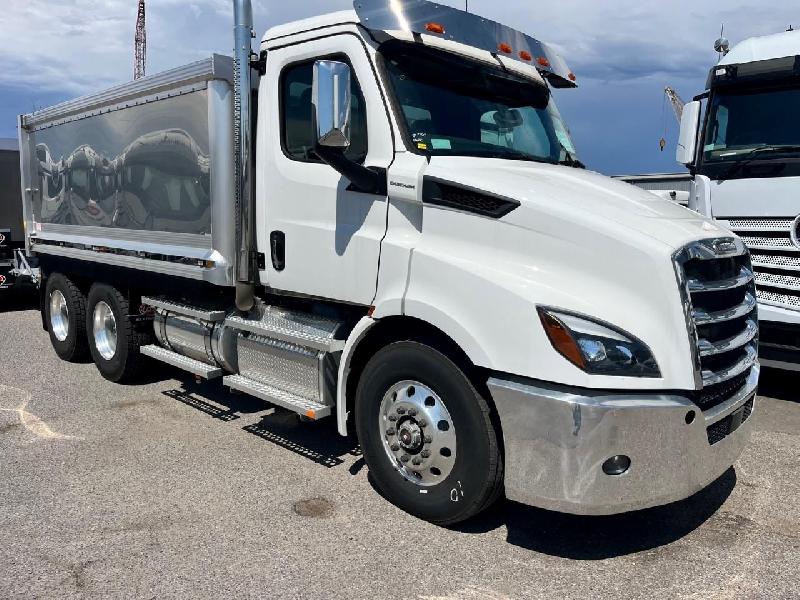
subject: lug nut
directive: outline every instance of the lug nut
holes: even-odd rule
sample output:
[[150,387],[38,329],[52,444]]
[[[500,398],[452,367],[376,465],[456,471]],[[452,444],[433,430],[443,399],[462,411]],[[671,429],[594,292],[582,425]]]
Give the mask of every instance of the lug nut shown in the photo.
[[419,419],[418,422],[419,427],[423,428],[427,426],[427,421],[424,419]]
[[431,454],[430,450],[423,450],[421,453],[422,458],[429,458]]
[[415,457],[412,461],[413,464],[415,465],[419,465],[422,463],[422,459],[418,457]]
[[428,435],[426,435],[424,439],[424,443],[428,444],[432,443],[432,437]]
[[404,454],[401,458],[401,461],[404,462],[404,463],[409,461],[410,460],[410,456],[408,454]]
[[390,436],[394,436],[396,432],[394,428],[389,428],[386,430],[386,434]]
[[405,408],[401,406],[396,409],[398,414],[402,415],[406,413],[406,409]]
[[397,421],[397,418],[399,418],[395,415],[390,415],[388,418],[389,421],[393,422]]
[[413,408],[412,408],[408,410],[408,414],[411,416],[415,416],[417,414],[417,410]]
[[391,445],[391,450],[395,452],[399,451],[400,449],[400,445],[395,443]]

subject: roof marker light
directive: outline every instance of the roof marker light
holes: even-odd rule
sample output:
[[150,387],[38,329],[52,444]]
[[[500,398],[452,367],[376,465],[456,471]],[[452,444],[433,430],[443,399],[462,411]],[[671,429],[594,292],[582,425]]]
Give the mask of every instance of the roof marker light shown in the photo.
[[527,51],[523,50],[519,52],[519,58],[525,61],[530,61],[533,59],[532,55]]
[[505,43],[500,43],[498,46],[498,50],[503,53],[507,54],[511,54],[513,51],[512,47],[509,44]]
[[537,62],[540,66],[545,67],[550,67],[551,65],[550,61],[545,57],[541,56],[537,58]]
[[443,25],[439,23],[434,22],[430,22],[425,25],[425,29],[429,32],[438,34],[442,35],[445,33],[445,29]]
[[575,74],[571,72],[568,75],[568,79],[573,82],[577,81],[575,80],[577,79]]

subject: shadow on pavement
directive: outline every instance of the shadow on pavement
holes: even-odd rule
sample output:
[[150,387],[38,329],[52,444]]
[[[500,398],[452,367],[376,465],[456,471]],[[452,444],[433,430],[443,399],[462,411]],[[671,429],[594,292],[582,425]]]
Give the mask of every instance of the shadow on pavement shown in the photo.
[[796,371],[783,370],[768,368],[762,368],[759,384],[759,395],[792,402],[800,402],[800,395],[798,391],[797,381],[800,374]]
[[31,288],[21,288],[23,289],[5,290],[0,290],[0,314],[33,310],[38,310],[38,296],[35,289]]
[[534,508],[508,501],[501,501],[486,513],[457,526],[456,530],[467,533],[484,533],[502,526],[507,526],[507,541],[514,545],[545,554],[566,558],[586,560],[600,560],[653,549],[678,540],[695,530],[713,515],[727,499],[736,484],[735,470],[731,467],[717,480],[688,499],[664,506],[618,515],[589,517],[570,515]]

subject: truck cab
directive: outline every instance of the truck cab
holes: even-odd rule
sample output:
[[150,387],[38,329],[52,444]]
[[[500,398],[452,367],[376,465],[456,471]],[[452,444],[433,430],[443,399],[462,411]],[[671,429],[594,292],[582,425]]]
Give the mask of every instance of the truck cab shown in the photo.
[[[29,251],[43,259],[42,313],[56,352],[68,361],[89,353],[106,379],[129,380],[148,356],[314,419],[335,417],[339,434],[356,433],[375,483],[392,503],[440,525],[454,523],[482,511],[502,493],[517,501],[576,514],[612,514],[685,498],[720,476],[740,454],[750,434],[759,372],[754,292],[748,252],[735,235],[694,212],[583,168],[550,88],[576,88],[576,77],[549,45],[499,23],[423,0],[357,0],[349,10],[269,29],[251,56],[249,2],[235,0],[236,58],[210,60],[21,118],[25,180],[66,178],[63,186],[28,185]],[[109,184],[76,187],[69,177],[84,156]],[[120,139],[92,138],[97,130],[124,132]],[[86,225],[86,212],[106,215]],[[136,127],[112,127],[120,117]]]
[[761,336],[760,343],[762,363],[769,366],[797,370],[800,360],[800,201],[796,195],[800,185],[800,125],[796,113],[800,92],[800,32],[789,31],[778,34],[748,39],[730,49],[710,71],[706,91],[684,107],[677,161],[687,165],[695,176],[689,206],[740,235],[751,252],[760,307]]

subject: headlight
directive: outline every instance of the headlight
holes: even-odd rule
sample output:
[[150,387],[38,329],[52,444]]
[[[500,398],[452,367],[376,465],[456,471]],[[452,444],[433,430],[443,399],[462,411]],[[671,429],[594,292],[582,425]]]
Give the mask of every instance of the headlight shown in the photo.
[[538,312],[547,335],[554,348],[568,360],[588,373],[617,376],[648,377],[660,377],[660,370],[649,348],[638,339],[607,324],[552,309],[539,307]]

